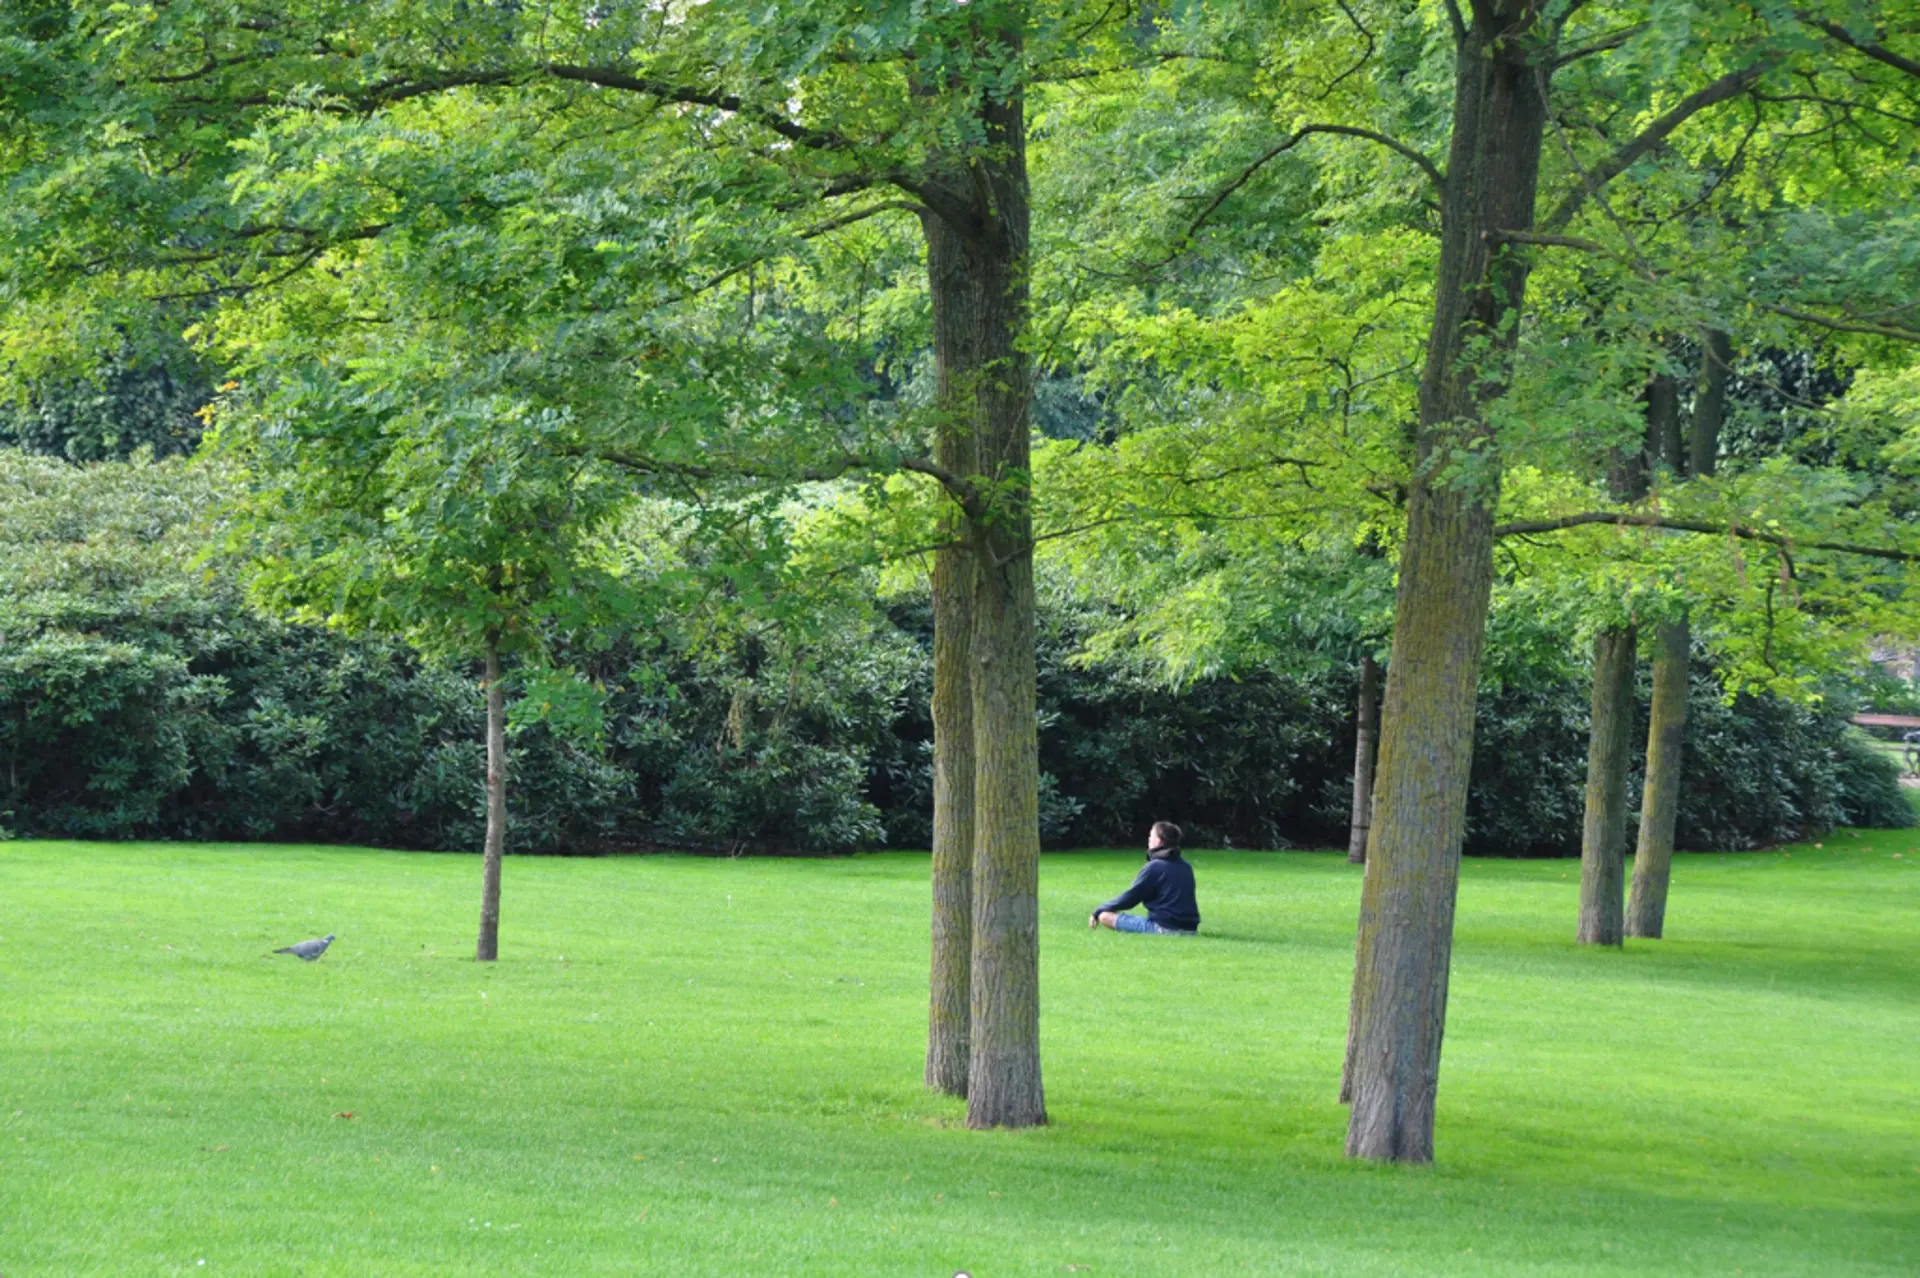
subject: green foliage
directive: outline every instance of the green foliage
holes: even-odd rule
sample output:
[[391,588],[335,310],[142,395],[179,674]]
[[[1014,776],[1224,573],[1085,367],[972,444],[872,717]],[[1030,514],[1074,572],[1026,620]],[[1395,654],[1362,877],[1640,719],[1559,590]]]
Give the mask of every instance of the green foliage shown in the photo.
[[0,402],[0,444],[83,462],[127,458],[142,448],[156,458],[192,452],[204,431],[200,412],[212,398],[212,389],[196,362],[176,345],[162,357],[141,364],[132,346],[123,346],[116,356],[88,374],[36,381],[24,390],[23,398],[11,404]]
[[[270,619],[249,606],[231,571],[195,568],[217,534],[204,520],[229,486],[215,469],[175,462],[81,467],[0,450],[0,804],[20,831],[102,837],[309,838],[432,847],[474,847],[484,809],[478,748],[481,710],[467,668],[423,662],[389,639],[359,638]],[[534,726],[519,735],[516,847],[527,851],[580,846],[600,837],[622,813],[632,784],[583,741]]]

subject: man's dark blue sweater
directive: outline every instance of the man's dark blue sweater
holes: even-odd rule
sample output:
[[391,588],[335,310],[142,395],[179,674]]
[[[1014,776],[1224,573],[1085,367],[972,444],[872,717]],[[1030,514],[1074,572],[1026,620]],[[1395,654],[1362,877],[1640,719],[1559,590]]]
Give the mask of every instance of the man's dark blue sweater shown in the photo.
[[1192,867],[1182,857],[1178,847],[1164,847],[1151,850],[1148,861],[1129,888],[1119,896],[1095,908],[1094,915],[1110,911],[1118,913],[1144,903],[1150,921],[1162,927],[1194,932],[1200,925]]

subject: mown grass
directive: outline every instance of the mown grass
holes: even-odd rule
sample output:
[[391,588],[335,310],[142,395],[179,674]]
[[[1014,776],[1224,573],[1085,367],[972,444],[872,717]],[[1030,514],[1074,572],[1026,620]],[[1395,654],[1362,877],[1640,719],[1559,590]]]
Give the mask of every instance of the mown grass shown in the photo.
[[[1680,858],[1667,941],[1585,953],[1572,944],[1577,868],[1566,862],[1471,861],[1465,866],[1434,1169],[1359,1166],[1341,1158],[1344,1112],[1335,1099],[1359,876],[1335,855],[1195,852],[1207,933],[1195,942],[1086,932],[1084,916],[1138,865],[1136,852],[1049,855],[1043,865],[1043,1033],[1051,1127],[1021,1134],[964,1131],[960,1104],[922,1091],[926,857],[895,853],[828,862],[516,858],[507,864],[502,962],[470,961],[479,867],[475,858],[284,846],[0,844],[0,1275],[971,1274],[1916,1274],[1920,1256],[1920,834],[1848,834],[1772,853]],[[333,930],[341,939],[317,965],[269,955],[271,947]]]

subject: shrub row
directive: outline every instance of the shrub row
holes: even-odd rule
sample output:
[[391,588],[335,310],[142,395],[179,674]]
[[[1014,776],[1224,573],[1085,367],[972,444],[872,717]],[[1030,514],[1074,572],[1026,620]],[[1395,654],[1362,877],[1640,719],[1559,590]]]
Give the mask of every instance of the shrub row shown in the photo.
[[[101,838],[292,839],[433,848],[477,848],[482,817],[481,707],[473,670],[423,662],[392,641],[348,636],[259,616],[228,577],[192,567],[205,536],[193,520],[215,497],[211,475],[175,464],[77,467],[0,450],[0,823],[27,835]],[[823,853],[880,845],[926,847],[930,812],[930,618],[924,597],[852,608],[792,646],[774,634],[714,648],[671,633],[636,635],[591,660],[607,693],[600,737],[583,741],[536,722],[515,732],[511,775],[512,847],[523,852],[587,851],[619,845]],[[1160,816],[1188,826],[1190,842],[1262,847],[1344,842],[1352,751],[1353,673],[1303,662],[1304,675],[1256,671],[1175,689],[1126,666],[1076,661],[1098,613],[1055,592],[1043,603],[1039,670],[1043,838],[1051,846],[1133,843]],[[1748,847],[1842,824],[1906,824],[1911,818],[1888,764],[1852,742],[1838,700],[1817,711],[1762,697],[1723,702],[1710,671],[1695,672],[1679,839],[1686,848]],[[1495,626],[1480,704],[1469,820],[1472,850],[1512,856],[1577,851],[1588,695],[1581,666],[1521,617]]]

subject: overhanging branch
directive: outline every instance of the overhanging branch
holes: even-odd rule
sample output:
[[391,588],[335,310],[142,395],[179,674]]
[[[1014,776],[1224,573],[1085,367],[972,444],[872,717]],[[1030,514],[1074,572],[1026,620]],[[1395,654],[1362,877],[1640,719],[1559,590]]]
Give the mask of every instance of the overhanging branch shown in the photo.
[[612,448],[580,447],[567,450],[574,455],[596,460],[638,473],[708,481],[747,480],[793,483],[824,482],[843,478],[851,473],[903,470],[933,478],[971,518],[983,518],[987,514],[985,496],[976,482],[927,458],[845,454],[821,465],[784,469],[743,462],[722,464],[676,462]]
[[1386,135],[1367,129],[1344,125],[1315,123],[1303,126],[1251,162],[1235,178],[1220,189],[1188,226],[1173,249],[1161,261],[1138,268],[1143,273],[1159,270],[1180,257],[1190,248],[1195,237],[1232,195],[1247,184],[1265,166],[1309,137],[1318,134],[1355,137],[1376,142],[1407,158],[1424,172],[1444,198],[1445,184],[1444,177],[1435,162],[1416,149]]
[[1920,78],[1920,62],[1892,51],[1879,42],[1877,32],[1872,40],[1861,40],[1839,24],[1801,10],[1795,15],[1800,21],[1816,28],[1843,45],[1912,77]]
[[1514,521],[1496,525],[1493,531],[1496,537],[1554,532],[1588,525],[1612,525],[1626,527],[1644,527],[1740,538],[1775,545],[1785,549],[1820,550],[1899,562],[1920,563],[1920,552],[1890,547],[1819,541],[1803,541],[1734,521],[1719,523],[1710,521],[1683,519],[1642,512],[1598,511],[1546,519]]
[[1557,232],[1567,226],[1588,200],[1615,177],[1662,144],[1682,124],[1701,111],[1742,94],[1762,77],[1773,63],[1764,59],[1729,74],[1688,96],[1586,173],[1575,187],[1539,225],[1544,232]]
[[1761,302],[1762,309],[1789,319],[1812,324],[1835,331],[1874,335],[1902,341],[1920,342],[1920,330],[1843,316],[1839,317],[1828,316],[1786,305]]

